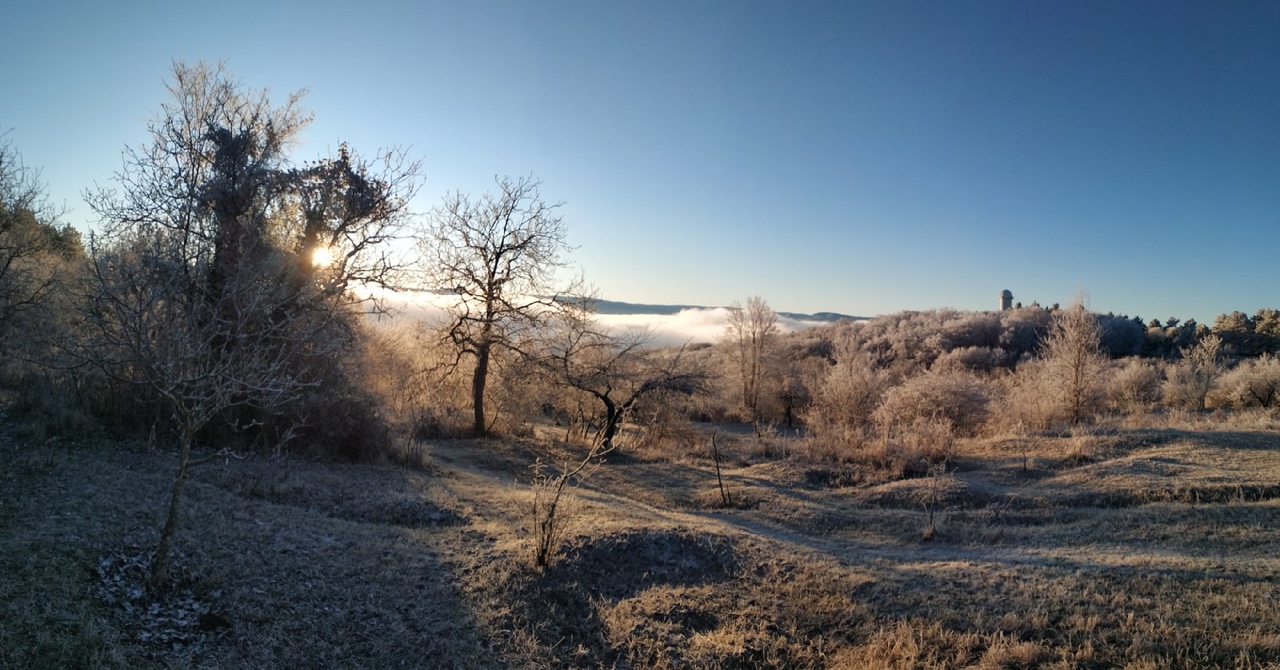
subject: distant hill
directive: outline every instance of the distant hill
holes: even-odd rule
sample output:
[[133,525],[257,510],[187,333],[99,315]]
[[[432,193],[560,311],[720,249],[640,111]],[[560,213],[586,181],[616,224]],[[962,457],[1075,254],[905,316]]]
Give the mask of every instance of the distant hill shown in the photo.
[[604,300],[595,301],[596,312],[600,314],[623,315],[639,315],[643,314],[662,315],[673,315],[687,309],[703,309],[703,307],[691,305],[665,305],[643,304]]
[[[691,305],[664,305],[631,303],[607,300],[598,300],[595,304],[597,313],[607,315],[673,315],[687,309],[714,309],[714,307]],[[835,322],[845,320],[866,320],[870,317],[853,316],[832,312],[821,312],[810,314],[787,312],[777,312],[778,316],[789,319],[803,321]]]

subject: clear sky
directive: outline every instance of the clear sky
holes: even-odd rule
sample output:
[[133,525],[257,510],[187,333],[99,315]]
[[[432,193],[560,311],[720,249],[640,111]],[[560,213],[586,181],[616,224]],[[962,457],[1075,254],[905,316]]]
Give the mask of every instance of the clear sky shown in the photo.
[[284,94],[304,87],[315,118],[296,157],[313,159],[345,140],[364,153],[399,144],[424,161],[427,178],[415,207],[426,211],[453,188],[479,194],[500,174],[538,176],[548,200],[562,200],[576,262],[606,298],[633,302],[721,305],[758,293],[779,310],[877,315],[910,308],[994,309],[1000,289],[1011,289],[1019,301],[1064,302],[1085,291],[1095,311],[1208,320],[1222,312],[1280,305],[1280,2],[781,2],[674,0],[451,2],[92,1],[7,2],[0,16],[0,127],[29,164],[42,167],[54,201],[71,209],[67,221],[85,229],[91,220],[79,192],[110,180],[124,146],[145,140],[145,121],[164,99],[163,81],[174,59],[222,61],[246,84]]

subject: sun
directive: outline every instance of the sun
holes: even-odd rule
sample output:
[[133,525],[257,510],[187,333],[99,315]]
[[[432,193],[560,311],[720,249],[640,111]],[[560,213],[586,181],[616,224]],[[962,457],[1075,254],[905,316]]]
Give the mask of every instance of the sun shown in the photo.
[[327,246],[319,246],[312,252],[311,262],[314,267],[328,267],[332,265],[335,259],[331,248]]

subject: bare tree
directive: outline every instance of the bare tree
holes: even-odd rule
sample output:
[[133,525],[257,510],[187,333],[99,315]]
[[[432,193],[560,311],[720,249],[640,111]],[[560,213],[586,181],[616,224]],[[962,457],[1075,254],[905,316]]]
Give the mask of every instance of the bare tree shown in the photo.
[[454,298],[448,309],[447,337],[456,349],[455,366],[465,355],[473,358],[472,386],[473,430],[478,437],[487,434],[485,395],[491,364],[497,349],[514,349],[518,340],[538,327],[555,306],[554,285],[556,271],[564,267],[561,256],[568,250],[565,225],[557,211],[560,204],[549,204],[541,199],[538,181],[527,177],[517,178],[495,178],[499,193],[487,193],[475,200],[459,192],[452,193],[434,210],[431,223],[420,238],[419,247],[432,290]]
[[183,248],[213,246],[213,283],[222,284],[217,274],[230,274],[248,251],[264,249],[270,218],[278,212],[274,209],[287,150],[312,117],[300,107],[301,92],[291,95],[284,106],[273,107],[265,91],[245,91],[221,66],[202,63],[192,66],[175,62],[171,81],[166,84],[171,98],[148,125],[152,141],[142,147],[125,147],[123,169],[114,176],[119,190],[103,188],[86,195],[109,238],[138,231],[175,231]]
[[238,404],[266,407],[282,404],[298,392],[300,380],[282,369],[300,341],[275,314],[291,296],[280,296],[287,284],[267,270],[274,268],[267,232],[284,147],[309,119],[296,107],[297,95],[283,108],[272,107],[264,92],[246,94],[218,67],[176,65],[168,87],[172,100],[149,125],[153,141],[142,148],[126,148],[124,167],[116,176],[120,191],[101,189],[88,199],[101,220],[105,238],[91,244],[93,282],[88,290],[88,323],[94,335],[87,346],[88,359],[113,377],[152,389],[167,406],[178,437],[179,461],[152,570],[153,587],[164,582],[196,434],[218,416]]
[[565,305],[558,316],[545,350],[544,366],[553,382],[587,394],[599,403],[603,411],[603,422],[596,442],[605,450],[612,449],[618,431],[635,406],[644,398],[664,393],[691,395],[705,390],[706,374],[688,365],[682,347],[672,355],[663,355],[652,348],[652,340],[647,330],[635,329],[619,334],[607,333],[593,320],[591,300],[579,300]]
[[1075,424],[1083,423],[1097,407],[1101,400],[1102,376],[1107,362],[1101,348],[1101,332],[1097,320],[1085,307],[1082,301],[1077,301],[1069,307],[1056,312],[1049,331],[1042,341],[1040,355],[1047,384],[1047,391],[1053,394],[1066,419]]
[[752,423],[758,426],[760,419],[760,406],[761,389],[768,365],[778,334],[777,315],[760,296],[749,298],[745,307],[735,301],[730,307],[725,336],[732,359],[738,370],[740,382],[743,407]]
[[292,364],[302,348],[314,344],[318,322],[257,318],[293,301],[294,296],[256,275],[261,268],[239,266],[224,289],[211,296],[207,282],[192,277],[208,276],[214,260],[212,254],[182,255],[176,233],[166,231],[122,241],[109,250],[94,248],[87,320],[92,330],[91,360],[112,377],[153,390],[168,410],[178,438],[178,463],[152,569],[152,586],[161,586],[167,578],[168,562],[178,523],[183,488],[190,468],[197,464],[192,452],[198,433],[228,409],[245,405],[269,411],[293,401],[307,384]]
[[[340,246],[348,269],[383,240],[385,227],[404,207],[394,181],[372,179],[343,149],[336,165],[326,161],[301,172],[289,169],[286,150],[311,117],[297,105],[301,94],[291,95],[283,106],[273,106],[264,91],[245,90],[219,66],[175,64],[168,88],[171,98],[149,125],[151,143],[125,150],[123,169],[115,175],[117,189],[101,189],[86,196],[101,221],[103,236],[91,242],[91,281],[86,288],[87,326],[93,336],[82,347],[84,358],[114,378],[150,390],[168,411],[178,440],[179,460],[152,573],[153,586],[164,581],[196,436],[210,424],[257,425],[321,383],[323,364],[348,342],[350,331],[345,290],[352,281],[369,281],[370,275],[319,275],[297,259],[309,240]],[[278,440],[286,440],[308,418],[295,412]]]
[[343,143],[335,156],[293,168],[288,165],[288,152],[312,117],[300,104],[304,91],[291,94],[283,105],[273,106],[265,90],[247,90],[220,65],[176,63],[168,87],[171,99],[148,125],[153,141],[140,148],[125,148],[125,168],[115,176],[121,192],[104,188],[86,195],[102,219],[107,235],[146,228],[180,231],[185,245],[214,245],[214,276],[232,272],[248,253],[276,250],[294,254],[300,274],[325,288],[325,295],[345,297],[348,287],[395,284],[408,260],[393,256],[386,242],[400,237],[409,217],[408,202],[419,186],[421,165],[397,149],[383,150],[367,161]]

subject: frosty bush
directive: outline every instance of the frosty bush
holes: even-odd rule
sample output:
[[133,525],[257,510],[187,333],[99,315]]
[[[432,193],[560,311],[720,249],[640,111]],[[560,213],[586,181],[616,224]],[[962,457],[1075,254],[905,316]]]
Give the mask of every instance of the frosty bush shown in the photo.
[[930,371],[912,378],[888,391],[874,415],[875,422],[886,427],[927,422],[941,422],[947,424],[951,430],[960,435],[975,435],[987,420],[992,392],[990,383],[969,372],[952,370],[948,371]]
[[892,381],[889,373],[876,367],[868,356],[841,347],[837,354],[837,363],[830,368],[820,384],[812,406],[808,412],[807,421],[813,430],[820,433],[836,429],[858,429],[871,425],[872,415]]
[[1220,377],[1213,397],[1216,405],[1223,405],[1238,408],[1258,407],[1267,408],[1280,406],[1280,361],[1269,354],[1258,359],[1245,361]]
[[1162,377],[1161,370],[1152,362],[1131,356],[1115,368],[1109,376],[1105,390],[1107,404],[1111,409],[1122,412],[1135,412],[1148,410],[1160,400]]
[[1163,390],[1166,404],[1172,408],[1181,409],[1203,410],[1206,406],[1206,401],[1223,370],[1221,362],[1221,339],[1215,335],[1201,339],[1195,345],[1182,349],[1182,359],[1168,368]]

